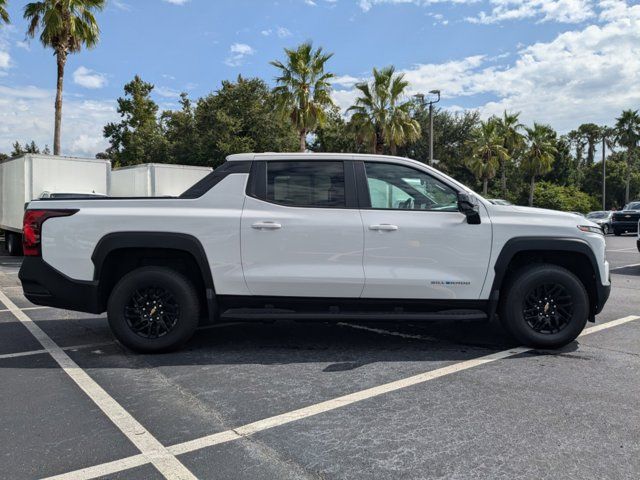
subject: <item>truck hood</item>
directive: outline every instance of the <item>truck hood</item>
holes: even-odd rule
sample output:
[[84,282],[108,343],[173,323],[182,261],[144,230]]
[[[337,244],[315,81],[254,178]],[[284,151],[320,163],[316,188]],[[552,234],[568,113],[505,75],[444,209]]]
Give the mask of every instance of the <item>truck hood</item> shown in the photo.
[[518,217],[526,220],[532,224],[546,224],[565,225],[573,227],[580,225],[585,225],[598,226],[593,221],[579,215],[572,213],[540,208],[519,206],[509,206],[491,205],[490,210],[500,216],[507,215],[513,217]]

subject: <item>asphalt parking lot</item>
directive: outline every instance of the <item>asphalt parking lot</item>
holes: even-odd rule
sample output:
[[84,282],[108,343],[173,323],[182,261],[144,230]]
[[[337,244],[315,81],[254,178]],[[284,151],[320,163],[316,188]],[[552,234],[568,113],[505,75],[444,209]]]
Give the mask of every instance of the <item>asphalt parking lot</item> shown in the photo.
[[640,479],[640,317],[640,256],[633,236],[607,238],[613,285],[611,297],[595,325],[589,324],[579,340],[560,351],[534,351],[515,346],[497,326],[483,322],[433,322],[418,324],[313,324],[280,322],[265,324],[234,323],[202,329],[183,351],[161,355],[136,355],[114,343],[104,317],[33,306],[22,296],[17,275],[20,259],[0,256],[0,466],[0,478],[119,479],[192,478],[211,479],[298,479],[499,478]]

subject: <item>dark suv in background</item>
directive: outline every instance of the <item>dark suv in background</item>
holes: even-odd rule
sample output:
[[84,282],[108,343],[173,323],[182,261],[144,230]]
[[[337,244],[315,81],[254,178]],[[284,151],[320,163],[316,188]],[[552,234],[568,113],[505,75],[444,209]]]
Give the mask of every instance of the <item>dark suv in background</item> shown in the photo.
[[622,211],[613,212],[611,223],[613,233],[617,236],[621,235],[624,233],[636,233],[638,230],[638,223],[640,219],[640,201],[634,201],[626,205]]

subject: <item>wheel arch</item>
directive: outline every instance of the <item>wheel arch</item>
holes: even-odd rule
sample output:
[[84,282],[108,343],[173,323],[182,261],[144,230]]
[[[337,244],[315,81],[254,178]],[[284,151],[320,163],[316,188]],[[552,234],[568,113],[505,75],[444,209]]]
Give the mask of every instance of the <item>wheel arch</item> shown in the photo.
[[200,241],[192,235],[172,232],[133,232],[118,232],[107,234],[97,243],[91,258],[94,265],[94,281],[99,285],[98,300],[101,307],[105,308],[111,291],[117,281],[122,275],[142,266],[154,265],[170,267],[184,274],[194,282],[201,296],[202,307],[206,308],[209,321],[214,320],[217,314],[214,284],[206,253]]
[[489,317],[494,318],[500,301],[500,292],[504,283],[512,273],[527,264],[534,263],[550,263],[564,267],[576,275],[584,285],[589,295],[590,303],[590,311],[589,320],[594,321],[595,315],[601,310],[606,298],[603,299],[598,287],[602,283],[596,258],[589,244],[582,238],[515,237],[506,242],[497,258],[494,266],[495,274],[490,294],[489,309]]

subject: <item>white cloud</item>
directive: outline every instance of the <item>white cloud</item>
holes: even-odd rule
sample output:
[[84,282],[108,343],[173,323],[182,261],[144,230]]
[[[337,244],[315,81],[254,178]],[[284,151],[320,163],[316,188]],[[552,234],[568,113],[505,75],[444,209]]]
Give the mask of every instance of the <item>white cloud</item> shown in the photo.
[[368,12],[373,6],[384,4],[396,5],[405,4],[412,4],[418,6],[427,6],[442,3],[465,4],[476,3],[481,0],[358,0],[358,5],[364,12]]
[[563,23],[579,23],[594,17],[595,13],[592,7],[592,0],[490,0],[493,7],[490,13],[482,11],[475,17],[467,17],[467,22],[489,24],[512,20],[520,20],[532,18],[538,18],[541,22],[552,21]]
[[242,65],[247,57],[252,55],[256,52],[252,47],[246,44],[240,43],[235,43],[230,46],[230,54],[225,60],[225,64],[232,67],[236,67]]
[[[280,38],[286,38],[292,35],[291,31],[285,27],[278,26],[275,30],[275,34]],[[263,36],[270,36],[274,33],[274,29],[269,28],[271,29],[265,29],[260,32]]]
[[[506,63],[508,56],[490,57],[479,55],[437,64],[422,64],[403,70],[411,84],[408,95],[440,88],[444,99],[475,105],[483,115],[501,114],[503,110],[522,111],[522,121],[548,123],[563,133],[582,123],[589,122],[611,125],[624,108],[638,108],[640,103],[640,5],[630,6],[623,1],[610,0],[601,3],[599,14],[600,23],[560,34],[553,40],[522,47],[515,55],[512,63]],[[354,89],[333,91],[334,100],[343,108],[349,107],[356,96]]]
[[112,0],[112,3],[115,8],[119,10],[127,12],[132,10],[132,9],[131,5],[121,0]]
[[154,92],[158,94],[160,96],[166,98],[179,98],[180,94],[180,92],[179,91],[169,87],[161,86],[157,86],[154,88]]
[[73,73],[73,79],[74,83],[88,89],[97,89],[102,88],[107,85],[107,79],[105,75],[101,73],[96,72],[87,68],[83,66],[79,66]]
[[284,38],[288,37],[292,35],[291,31],[284,27],[278,27],[276,30],[276,35],[280,38]]
[[[54,107],[55,91],[29,86],[12,87],[0,86],[0,152],[10,153],[12,143],[17,140],[22,143],[33,140],[42,148],[46,145],[52,146],[54,123]],[[114,101],[92,101],[80,100],[68,95],[64,100],[63,109],[62,136],[62,150],[64,154],[93,157],[96,153],[105,150],[107,143],[101,134],[105,124],[118,118]]]
[[11,61],[11,58],[9,52],[7,51],[0,50],[0,69],[8,69],[10,65]]
[[11,68],[11,56],[9,50],[9,31],[13,28],[10,24],[9,26],[4,26],[0,31],[0,76],[3,76],[7,73],[2,71]]
[[313,0],[304,0],[304,3],[310,6],[315,6],[317,5],[315,1]]
[[26,41],[16,41],[15,43],[16,47],[23,49],[27,51],[30,51],[30,44],[29,42],[25,40]]
[[348,75],[341,75],[333,78],[331,81],[332,84],[344,87],[352,87],[363,79]]
[[162,0],[164,1],[171,4],[180,6],[185,4],[189,2],[191,0]]

